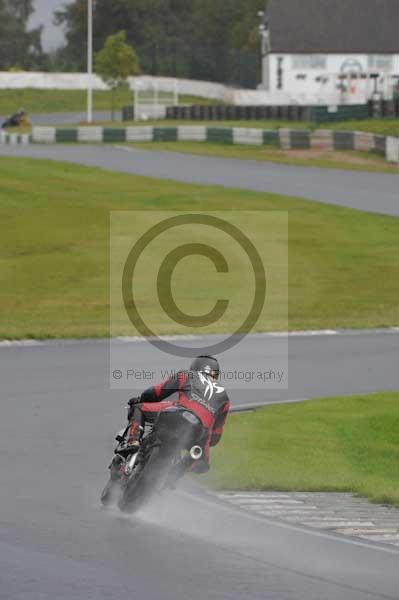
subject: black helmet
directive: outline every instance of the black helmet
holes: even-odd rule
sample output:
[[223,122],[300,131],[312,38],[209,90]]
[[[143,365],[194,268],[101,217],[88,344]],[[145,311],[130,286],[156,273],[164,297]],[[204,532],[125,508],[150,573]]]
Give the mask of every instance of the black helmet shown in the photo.
[[214,379],[218,379],[220,374],[220,368],[217,359],[211,356],[201,355],[194,359],[190,366],[190,370],[195,371],[202,372],[208,375],[211,375]]

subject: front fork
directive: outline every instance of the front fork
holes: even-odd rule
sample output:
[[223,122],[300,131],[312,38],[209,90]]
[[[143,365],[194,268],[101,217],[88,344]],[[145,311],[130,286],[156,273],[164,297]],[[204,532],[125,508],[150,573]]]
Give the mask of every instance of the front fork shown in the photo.
[[138,455],[138,450],[137,452],[130,456],[128,458],[125,463],[125,464],[122,469],[123,471],[124,476],[129,477],[131,474],[134,468]]

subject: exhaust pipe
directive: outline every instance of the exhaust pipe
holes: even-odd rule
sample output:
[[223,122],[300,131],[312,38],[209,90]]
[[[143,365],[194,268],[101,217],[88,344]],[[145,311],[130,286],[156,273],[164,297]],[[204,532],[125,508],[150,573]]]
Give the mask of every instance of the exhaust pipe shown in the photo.
[[203,452],[202,448],[200,446],[196,445],[191,448],[189,453],[191,458],[196,461],[202,458]]

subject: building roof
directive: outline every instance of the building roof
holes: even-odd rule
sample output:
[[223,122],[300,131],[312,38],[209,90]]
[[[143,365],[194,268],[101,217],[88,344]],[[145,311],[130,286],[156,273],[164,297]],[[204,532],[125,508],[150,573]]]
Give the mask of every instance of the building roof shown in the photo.
[[334,53],[399,54],[399,0],[268,0],[267,16],[270,28],[271,53]]

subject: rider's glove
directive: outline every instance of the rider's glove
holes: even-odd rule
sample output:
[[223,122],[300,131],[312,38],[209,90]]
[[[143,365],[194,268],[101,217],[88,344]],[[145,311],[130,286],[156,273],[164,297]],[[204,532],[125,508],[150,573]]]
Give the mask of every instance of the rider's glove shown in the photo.
[[130,407],[136,405],[140,403],[141,401],[140,397],[134,397],[130,399],[129,398],[128,404]]

